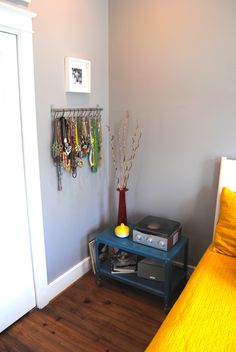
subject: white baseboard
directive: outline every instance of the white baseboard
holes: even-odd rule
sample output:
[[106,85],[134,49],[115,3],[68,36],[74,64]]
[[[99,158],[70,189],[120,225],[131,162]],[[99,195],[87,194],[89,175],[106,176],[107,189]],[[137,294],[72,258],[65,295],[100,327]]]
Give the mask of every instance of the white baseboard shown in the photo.
[[[196,267],[191,265],[187,265],[187,269],[189,276],[192,274]],[[184,264],[181,262],[177,261],[173,261],[172,263],[177,266],[183,268]]]
[[91,269],[91,266],[90,257],[87,257],[56,279],[48,285],[48,299],[49,301],[56,297],[59,294],[71,285],[77,280],[85,274]]
[[187,265],[188,271],[190,275],[193,273],[196,267],[191,265]]

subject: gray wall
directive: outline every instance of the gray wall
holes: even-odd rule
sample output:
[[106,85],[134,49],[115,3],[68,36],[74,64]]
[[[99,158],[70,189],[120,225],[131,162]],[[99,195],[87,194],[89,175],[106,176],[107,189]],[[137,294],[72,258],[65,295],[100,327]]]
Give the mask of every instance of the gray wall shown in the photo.
[[[211,241],[220,156],[236,157],[236,140],[235,136],[236,126],[236,2],[232,0],[175,0],[171,1],[153,0],[109,0],[109,43],[110,65],[109,69],[110,89],[110,119],[116,124],[128,108],[132,117],[138,119],[143,132],[141,145],[130,180],[127,204],[129,221],[135,221],[147,214],[159,215],[179,220],[183,223],[183,232],[190,237],[190,263],[196,264],[205,249]],[[112,192],[110,201],[114,204],[114,196]]]
[[[53,164],[50,151],[51,137],[51,125],[50,108],[52,103],[55,107],[72,106],[92,107],[98,104],[104,108],[103,116],[103,128],[108,122],[108,7],[107,0],[59,0],[33,0],[28,9],[37,13],[37,17],[33,20],[34,42],[36,101],[38,128],[39,152],[45,238],[48,278],[50,282],[83,259],[88,255],[87,246],[87,236],[90,232],[103,226],[107,222],[108,214],[108,196],[107,185],[108,175],[107,154],[108,150],[105,137],[103,148],[104,164],[97,174],[92,174],[87,166],[80,170],[76,179],[64,174],[62,178],[63,188],[62,192],[57,192],[57,184],[56,169]],[[64,93],[64,60],[65,56],[91,60],[92,94]]]
[[[220,155],[236,158],[236,141],[235,137],[236,119],[236,43],[235,39],[236,5],[235,0],[174,0],[170,1],[154,0],[109,0],[109,30],[108,25],[108,0],[33,0],[28,8],[39,15],[33,20],[36,94],[40,166],[48,276],[50,282],[87,256],[86,238],[88,233],[108,223],[108,165],[106,137],[104,144],[104,168],[94,175],[86,168],[82,169],[77,179],[63,175],[63,190],[60,194],[56,188],[56,172],[50,156],[51,130],[50,106],[92,106],[98,104],[104,107],[103,126],[108,123],[108,29],[109,37],[110,120],[115,126],[127,108],[133,117],[138,119],[143,132],[143,137],[130,179],[127,199],[128,219],[135,222],[146,214],[165,216],[182,221],[184,231],[190,238],[190,262],[195,264],[211,240]],[[72,56],[92,60],[92,91],[91,95],[64,93],[64,56]],[[110,206],[112,210],[112,218],[117,219],[117,196],[114,183],[111,179],[110,192]]]

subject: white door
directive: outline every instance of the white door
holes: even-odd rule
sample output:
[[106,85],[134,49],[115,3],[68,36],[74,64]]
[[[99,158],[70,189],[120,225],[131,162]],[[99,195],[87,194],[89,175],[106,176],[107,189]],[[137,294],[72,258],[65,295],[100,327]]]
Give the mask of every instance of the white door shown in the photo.
[[30,310],[35,306],[35,298],[30,241],[27,208],[27,204],[25,183],[24,162],[22,142],[19,83],[18,76],[17,41],[16,35],[0,32],[0,332],[10,325]]

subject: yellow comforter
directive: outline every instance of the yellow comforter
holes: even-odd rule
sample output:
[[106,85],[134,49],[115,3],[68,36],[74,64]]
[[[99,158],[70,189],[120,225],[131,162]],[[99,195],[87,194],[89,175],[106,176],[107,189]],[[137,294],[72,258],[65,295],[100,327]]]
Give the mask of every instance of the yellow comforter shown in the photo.
[[202,258],[181,295],[166,318],[161,327],[146,350],[148,352],[236,352],[236,258],[214,253],[211,245]]

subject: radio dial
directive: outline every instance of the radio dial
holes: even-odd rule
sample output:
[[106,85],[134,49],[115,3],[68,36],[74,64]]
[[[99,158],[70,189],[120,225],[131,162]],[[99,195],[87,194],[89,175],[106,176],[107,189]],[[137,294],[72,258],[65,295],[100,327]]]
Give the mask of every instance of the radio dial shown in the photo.
[[141,235],[136,235],[136,239],[139,241],[141,241],[142,237]]
[[159,243],[160,247],[163,248],[165,247],[165,242],[162,240],[160,240]]
[[148,243],[152,244],[153,240],[150,236],[147,240]]

